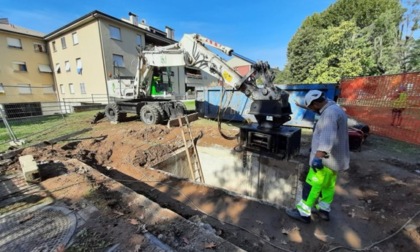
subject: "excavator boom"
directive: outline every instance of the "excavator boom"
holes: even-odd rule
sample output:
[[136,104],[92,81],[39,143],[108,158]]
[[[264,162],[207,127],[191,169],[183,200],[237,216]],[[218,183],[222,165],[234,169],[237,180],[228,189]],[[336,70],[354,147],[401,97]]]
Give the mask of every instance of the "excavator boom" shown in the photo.
[[[264,128],[275,128],[280,126],[290,120],[291,109],[288,100],[288,94],[273,85],[274,76],[271,71],[268,63],[264,62],[253,62],[251,69],[245,76],[241,76],[231,67],[226,62],[223,58],[205,46],[209,46],[218,50],[229,56],[237,55],[232,48],[228,47],[197,34],[185,34],[179,42],[172,45],[161,47],[155,47],[150,50],[143,50],[139,56],[141,79],[134,81],[138,84],[136,94],[141,95],[148,92],[142,92],[141,88],[147,88],[151,78],[151,67],[166,67],[183,66],[197,68],[205,72],[218,79],[221,84],[242,92],[253,100],[251,107],[250,114],[254,114],[260,126]],[[263,83],[261,87],[256,84],[256,78],[262,77]]]

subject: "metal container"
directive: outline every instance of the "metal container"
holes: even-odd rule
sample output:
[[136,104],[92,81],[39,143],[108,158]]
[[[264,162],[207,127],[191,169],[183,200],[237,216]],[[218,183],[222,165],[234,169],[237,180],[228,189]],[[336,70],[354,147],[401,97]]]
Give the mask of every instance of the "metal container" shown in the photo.
[[[239,122],[243,121],[256,122],[255,117],[249,114],[249,110],[252,100],[244,95],[242,92],[231,89],[222,89],[222,87],[205,87],[203,88],[196,89],[196,109],[199,114],[204,117],[214,119],[218,118],[219,107],[224,108],[220,112],[222,120],[227,121],[234,121]],[[339,94],[338,84],[291,84],[287,85],[275,85],[289,94],[289,101],[292,111],[291,120],[284,124],[288,126],[308,127],[312,128],[315,117],[315,113],[306,109],[298,107],[295,103],[296,102],[303,104],[305,94],[310,90],[318,90],[323,91],[328,99],[336,100]],[[224,99],[220,102],[222,94]]]

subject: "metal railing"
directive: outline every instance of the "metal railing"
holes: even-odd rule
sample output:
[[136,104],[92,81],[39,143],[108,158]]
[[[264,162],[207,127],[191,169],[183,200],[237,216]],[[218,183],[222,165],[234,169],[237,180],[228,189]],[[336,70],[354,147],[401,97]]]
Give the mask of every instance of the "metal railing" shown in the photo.
[[[61,101],[49,102],[10,103],[4,104],[0,104],[0,153],[8,150],[13,146],[18,147],[32,144],[54,138],[72,131],[80,130],[81,124],[76,121],[80,120],[86,121],[99,111],[103,111],[105,107],[108,103],[108,99],[106,95],[92,95],[91,97],[79,98],[66,98]],[[81,116],[84,119],[76,119]]]

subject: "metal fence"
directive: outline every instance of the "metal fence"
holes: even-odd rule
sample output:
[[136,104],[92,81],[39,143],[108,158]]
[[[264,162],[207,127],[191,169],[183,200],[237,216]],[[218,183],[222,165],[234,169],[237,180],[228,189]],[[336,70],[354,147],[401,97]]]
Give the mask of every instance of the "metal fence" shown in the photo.
[[75,114],[79,114],[83,117],[87,112],[86,118],[91,118],[92,114],[97,113],[94,111],[103,111],[107,103],[108,105],[108,99],[106,95],[91,95],[91,97],[75,98],[66,98],[61,101],[51,102],[37,102],[15,103],[8,103],[0,104],[0,153],[6,151],[14,146],[23,146],[37,143],[37,142],[58,137],[62,134],[70,133],[80,129],[76,123],[68,118]]
[[[392,75],[359,77],[340,80],[340,97],[338,101],[346,110],[347,114],[369,125],[373,133],[403,141],[416,144],[420,144],[420,72],[408,73]],[[404,91],[406,94],[406,100],[402,108],[401,117],[402,119],[401,124],[397,123],[393,123],[393,109],[395,109],[395,103],[397,91]]]

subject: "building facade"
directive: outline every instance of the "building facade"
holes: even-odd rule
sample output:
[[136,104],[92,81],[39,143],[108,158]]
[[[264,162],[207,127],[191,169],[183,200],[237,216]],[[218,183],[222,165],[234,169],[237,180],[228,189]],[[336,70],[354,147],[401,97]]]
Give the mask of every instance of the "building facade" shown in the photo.
[[[36,115],[43,115],[72,112],[74,106],[89,104],[108,103],[113,93],[108,85],[118,79],[122,83],[130,83],[136,74],[138,61],[138,49],[150,46],[164,46],[175,43],[173,29],[167,26],[164,31],[155,28],[147,24],[145,20],[139,20],[136,14],[130,12],[127,19],[119,19],[95,10],[69,23],[46,35],[9,24],[6,19],[0,19],[0,87],[0,104],[4,109],[8,117],[16,111],[27,111],[29,107],[36,107]],[[186,99],[198,87],[218,84],[216,79],[198,69],[194,69],[182,67],[171,67],[166,77],[171,76],[169,81],[174,99]],[[22,113],[21,117],[35,115],[30,113]],[[55,109],[45,109],[54,105]]]
[[51,63],[53,67],[58,96],[60,101],[82,101],[95,103],[101,97],[108,97],[109,93],[106,84],[108,80],[116,78],[127,79],[135,77],[137,67],[138,46],[142,48],[147,45],[165,46],[176,42],[173,38],[173,30],[167,26],[165,32],[161,31],[146,24],[144,20],[139,22],[135,14],[129,12],[129,19],[118,19],[98,11],[94,11],[48,34],[44,38],[49,47]]
[[53,72],[51,66],[47,47],[44,38],[44,34],[10,24],[7,19],[0,19],[0,103],[7,115],[16,114],[19,116],[26,116],[41,115],[42,107],[46,104],[57,100],[54,83]]

